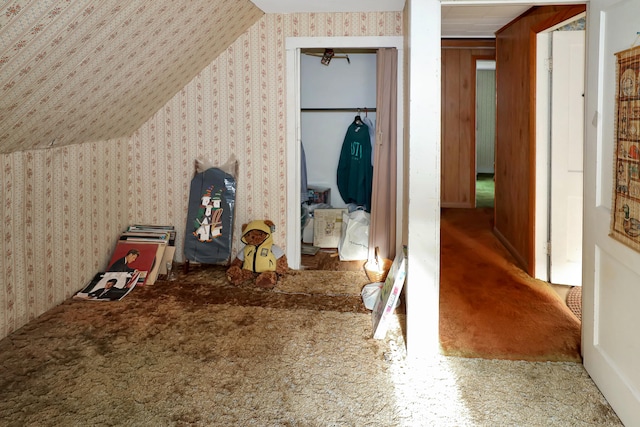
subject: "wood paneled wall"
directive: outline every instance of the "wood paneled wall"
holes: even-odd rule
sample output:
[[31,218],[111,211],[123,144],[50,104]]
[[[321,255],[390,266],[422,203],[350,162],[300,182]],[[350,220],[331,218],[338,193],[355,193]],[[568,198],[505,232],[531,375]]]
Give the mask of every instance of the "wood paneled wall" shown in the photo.
[[441,186],[441,207],[471,208],[475,206],[475,82],[476,59],[495,59],[495,40],[466,40],[442,39],[442,123]]
[[568,6],[544,6],[532,8],[496,33],[496,75],[497,106],[495,192],[495,230],[497,235],[521,264],[523,268],[532,275],[534,263],[535,161],[535,94],[536,78],[535,74],[536,34],[560,23],[584,11],[585,5],[570,5]]

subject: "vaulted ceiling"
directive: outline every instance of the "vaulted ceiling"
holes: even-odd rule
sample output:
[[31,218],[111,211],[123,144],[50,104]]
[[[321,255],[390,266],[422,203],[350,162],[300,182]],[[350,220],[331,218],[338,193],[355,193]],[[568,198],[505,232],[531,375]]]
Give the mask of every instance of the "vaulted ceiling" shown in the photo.
[[110,139],[129,136],[206,66],[261,17],[265,13],[248,0],[200,0],[178,1],[140,0],[129,2],[114,0],[13,0],[3,2],[0,8],[0,153]]

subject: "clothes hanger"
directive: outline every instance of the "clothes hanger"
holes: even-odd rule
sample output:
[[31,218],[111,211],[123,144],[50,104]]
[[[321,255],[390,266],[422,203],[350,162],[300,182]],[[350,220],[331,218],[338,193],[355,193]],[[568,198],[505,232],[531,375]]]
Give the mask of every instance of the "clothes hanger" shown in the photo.
[[354,119],[354,123],[358,125],[361,125],[363,123],[360,114],[360,108],[357,109],[357,114]]

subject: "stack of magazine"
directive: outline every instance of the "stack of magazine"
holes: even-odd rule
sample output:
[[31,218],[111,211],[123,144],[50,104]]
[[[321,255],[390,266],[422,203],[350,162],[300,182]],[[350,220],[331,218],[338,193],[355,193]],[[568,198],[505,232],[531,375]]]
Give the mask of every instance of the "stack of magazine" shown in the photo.
[[130,226],[119,237],[106,270],[98,273],[94,277],[74,298],[79,299],[108,301],[119,300],[132,291],[135,286],[148,285],[154,285],[159,275],[167,274],[167,267],[172,265],[175,252],[175,242],[176,232],[173,226],[135,224]]

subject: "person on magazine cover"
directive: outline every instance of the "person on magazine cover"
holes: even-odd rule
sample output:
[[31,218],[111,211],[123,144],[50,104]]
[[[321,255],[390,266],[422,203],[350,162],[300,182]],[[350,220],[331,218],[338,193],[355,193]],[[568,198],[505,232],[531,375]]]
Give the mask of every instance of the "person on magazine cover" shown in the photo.
[[106,271],[111,272],[135,272],[138,270],[129,266],[138,258],[141,252],[137,249],[133,248],[128,251],[126,255],[113,263]]
[[117,283],[117,279],[113,278],[108,280],[105,284],[104,288],[101,288],[94,290],[88,294],[88,297],[97,299],[101,299],[110,298],[110,292],[112,287]]

